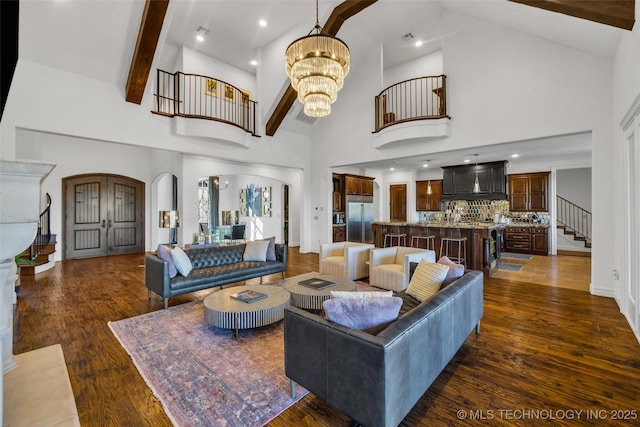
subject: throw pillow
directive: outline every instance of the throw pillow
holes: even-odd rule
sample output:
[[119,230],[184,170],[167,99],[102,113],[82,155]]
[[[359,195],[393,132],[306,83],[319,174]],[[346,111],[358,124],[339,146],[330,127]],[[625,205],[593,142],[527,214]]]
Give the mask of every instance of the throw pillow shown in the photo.
[[168,263],[169,275],[171,279],[177,275],[177,270],[173,261],[171,257],[171,249],[164,245],[159,245],[157,249],[157,256],[162,260]]
[[251,241],[247,242],[243,256],[243,261],[266,261],[266,255],[269,244],[269,241],[259,240],[257,241]]
[[383,297],[392,297],[394,292],[390,291],[363,291],[359,292],[353,291],[330,291],[330,298],[334,299],[345,298],[360,298]]
[[423,302],[425,301],[437,293],[446,277],[449,267],[441,264],[428,262],[424,260],[421,260],[416,269],[406,290],[406,293]]
[[190,260],[186,253],[179,247],[175,247],[171,252],[171,257],[175,266],[177,270],[181,275],[186,277],[192,270],[192,265]]
[[402,304],[402,299],[397,297],[375,297],[371,298],[360,298],[330,299],[323,302],[323,308],[327,319],[331,321],[353,329],[361,330],[372,334],[376,334],[397,319],[400,308]]
[[448,258],[447,256],[443,256],[438,260],[438,264],[449,266],[449,270],[443,283],[441,287],[445,287],[451,283],[464,275],[464,269],[465,271],[464,265],[455,263]]
[[271,236],[273,237],[261,239],[265,241],[266,241],[270,242],[269,243],[266,254],[266,261],[272,261],[276,260],[275,247],[275,236]]

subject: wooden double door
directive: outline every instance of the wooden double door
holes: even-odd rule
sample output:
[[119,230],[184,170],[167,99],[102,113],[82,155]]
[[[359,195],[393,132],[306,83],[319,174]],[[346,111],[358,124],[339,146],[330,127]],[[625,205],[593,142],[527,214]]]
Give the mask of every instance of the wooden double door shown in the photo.
[[93,257],[119,254],[144,252],[144,183],[135,179],[117,175],[97,174],[99,175],[79,175],[63,179],[63,193],[64,237],[64,255],[66,259]]

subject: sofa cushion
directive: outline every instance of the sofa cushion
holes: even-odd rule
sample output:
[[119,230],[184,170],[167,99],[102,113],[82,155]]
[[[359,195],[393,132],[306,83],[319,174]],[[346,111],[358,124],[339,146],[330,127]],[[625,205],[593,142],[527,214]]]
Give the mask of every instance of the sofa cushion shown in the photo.
[[360,298],[383,297],[392,297],[394,292],[390,291],[343,291],[330,291],[330,298],[334,299],[347,298]]
[[177,270],[182,276],[186,276],[190,273],[192,269],[192,265],[190,259],[182,249],[176,246],[171,252],[171,257],[175,266]]
[[168,263],[169,275],[170,278],[174,278],[178,273],[175,265],[171,257],[171,249],[164,245],[159,245],[157,249],[157,256],[164,261]]
[[266,254],[266,260],[268,261],[272,261],[276,260],[275,247],[275,236],[270,237],[262,239],[262,240],[266,241],[270,242],[269,243]]
[[442,288],[448,285],[457,279],[463,276],[464,272],[464,265],[455,263],[448,258],[447,256],[443,256],[438,260],[438,264],[449,266],[449,270],[444,281],[443,280]]
[[261,240],[256,241],[250,241],[246,243],[246,245],[243,257],[243,261],[266,261],[266,257],[267,251],[269,245],[269,241]]
[[354,298],[332,299],[324,301],[323,308],[327,319],[350,328],[364,331],[373,334],[377,334],[389,324],[397,319],[400,308],[402,304],[402,299],[395,297],[373,297],[369,298]]
[[407,288],[406,293],[413,296],[419,300],[424,301],[438,292],[446,277],[449,267],[445,265],[435,263],[431,263],[421,259],[416,269]]

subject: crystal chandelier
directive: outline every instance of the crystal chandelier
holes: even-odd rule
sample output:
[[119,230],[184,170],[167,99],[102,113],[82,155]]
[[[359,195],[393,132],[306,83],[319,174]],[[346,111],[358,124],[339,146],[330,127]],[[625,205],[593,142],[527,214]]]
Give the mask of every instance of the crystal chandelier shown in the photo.
[[[289,45],[286,51],[286,70],[292,86],[298,93],[297,99],[304,105],[304,114],[313,117],[323,117],[329,115],[331,111],[331,105],[337,98],[337,92],[342,88],[344,79],[349,72],[350,54],[347,45],[339,39],[324,33],[318,22],[318,0],[316,0],[316,21],[315,26],[307,36],[297,39]],[[310,34],[315,30],[316,34]]]

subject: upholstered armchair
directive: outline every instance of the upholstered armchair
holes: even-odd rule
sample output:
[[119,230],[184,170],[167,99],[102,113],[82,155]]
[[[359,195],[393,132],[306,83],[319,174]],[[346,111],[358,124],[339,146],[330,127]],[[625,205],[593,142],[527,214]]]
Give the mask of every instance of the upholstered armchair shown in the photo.
[[369,251],[376,247],[372,244],[352,242],[334,242],[336,243],[320,244],[319,262],[320,274],[324,274],[342,277],[346,277],[351,280],[355,280],[369,276],[369,270],[366,264],[369,259]]
[[397,246],[370,250],[369,282],[371,286],[399,292],[407,288],[410,277],[410,262],[418,263],[422,258],[429,262],[435,262],[435,252],[432,250],[426,250],[418,248]]

